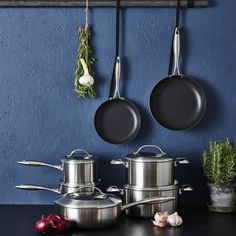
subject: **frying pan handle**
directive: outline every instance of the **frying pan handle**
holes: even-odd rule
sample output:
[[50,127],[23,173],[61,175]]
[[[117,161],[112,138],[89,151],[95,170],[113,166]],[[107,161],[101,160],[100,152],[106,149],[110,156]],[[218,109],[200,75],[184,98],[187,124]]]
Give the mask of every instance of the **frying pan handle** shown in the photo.
[[173,45],[174,61],[174,70],[172,74],[172,76],[178,74],[176,75],[181,75],[180,72],[179,64],[180,50],[180,31],[178,27],[176,27],[174,33]]
[[164,155],[165,154],[161,148],[159,146],[155,145],[143,145],[145,146],[141,146],[137,151],[132,154],[136,154],[135,155],[137,154],[144,148],[150,147],[158,149],[161,153],[162,154]]
[[115,92],[113,98],[113,99],[116,98],[122,99],[120,95],[120,74],[121,68],[119,55],[116,59],[115,72]]

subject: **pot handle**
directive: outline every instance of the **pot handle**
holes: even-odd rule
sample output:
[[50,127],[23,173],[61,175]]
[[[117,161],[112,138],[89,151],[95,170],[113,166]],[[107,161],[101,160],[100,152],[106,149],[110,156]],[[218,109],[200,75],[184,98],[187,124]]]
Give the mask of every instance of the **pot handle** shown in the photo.
[[135,152],[133,154],[137,155],[140,151],[144,148],[150,147],[158,149],[161,153],[161,155],[162,153],[163,155],[167,153],[163,152],[163,151],[159,146],[155,145],[144,145],[142,146]]
[[127,169],[128,165],[129,164],[121,159],[117,159],[113,160],[109,163],[112,164],[119,165],[120,164],[124,165]]
[[89,159],[91,157],[93,156],[86,151],[87,150],[81,149],[77,149],[73,150],[69,155],[66,156],[69,158],[73,156],[74,154],[79,153],[85,153]]
[[48,188],[46,187],[35,185],[19,185],[15,186],[17,189],[28,190],[44,190],[52,192],[59,194],[61,193],[59,189]]
[[135,202],[124,205],[121,207],[121,211],[122,211],[128,208],[138,205],[142,204],[147,203],[153,202],[162,203],[170,201],[172,201],[176,198],[174,197],[166,197],[162,196],[164,197],[158,197],[146,198],[142,200]]
[[190,184],[186,184],[181,186],[180,186],[179,190],[179,194],[181,194],[186,191],[194,191],[194,189]]
[[36,167],[43,166],[49,167],[57,169],[62,170],[62,166],[60,165],[52,165],[44,162],[32,160],[23,160],[21,161],[17,161],[18,164],[26,165],[28,166],[32,166]]
[[111,193],[118,192],[122,195],[124,194],[124,189],[120,188],[119,188],[116,186],[112,186],[114,185],[110,186],[106,189],[106,193],[107,192]]
[[183,157],[179,157],[175,159],[174,165],[177,166],[179,165],[177,164],[189,164],[189,160],[187,158]]

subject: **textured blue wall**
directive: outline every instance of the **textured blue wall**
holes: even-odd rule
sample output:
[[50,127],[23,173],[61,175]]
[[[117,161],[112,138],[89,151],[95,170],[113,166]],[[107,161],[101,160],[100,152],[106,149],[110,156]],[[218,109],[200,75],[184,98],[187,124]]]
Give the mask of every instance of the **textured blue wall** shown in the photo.
[[0,204],[20,203],[47,204],[53,201],[55,194],[41,191],[36,192],[15,190],[15,184],[29,183],[42,184],[53,187],[57,186],[60,176],[56,170],[45,168],[31,168],[17,165],[15,161],[23,159],[35,159],[57,164],[63,156],[79,146],[100,157],[100,169],[104,187],[113,184],[121,185],[124,179],[124,168],[108,165],[111,158],[123,158],[125,154],[135,151],[141,144],[158,144],[168,153],[174,156],[187,156],[191,162],[191,166],[177,169],[178,179],[183,183],[192,183],[195,188],[195,194],[185,194],[182,199],[189,204],[206,203],[208,196],[200,164],[201,153],[210,140],[221,139],[226,137],[235,138],[236,98],[235,87],[236,24],[235,1],[227,0],[206,9],[190,9],[184,12],[182,18],[183,30],[182,45],[184,57],[182,61],[182,71],[199,80],[206,93],[208,104],[206,115],[200,124],[192,130],[181,132],[168,131],[154,122],[148,110],[148,101],[151,90],[156,83],[167,74],[168,56],[175,15],[174,9],[126,9],[123,13],[122,34],[123,34],[121,55],[123,64],[122,94],[136,103],[142,114],[143,122],[140,133],[133,143],[118,146],[107,144],[97,136],[93,124],[93,117],[97,107],[107,98],[109,81],[111,76],[114,53],[114,9],[93,9],[91,17],[94,37],[93,42],[97,62],[96,89],[99,95],[96,100],[79,100],[73,92],[74,72],[78,39],[76,34],[78,27],[84,24],[84,13],[82,9],[65,8],[53,9],[0,9],[0,159]]

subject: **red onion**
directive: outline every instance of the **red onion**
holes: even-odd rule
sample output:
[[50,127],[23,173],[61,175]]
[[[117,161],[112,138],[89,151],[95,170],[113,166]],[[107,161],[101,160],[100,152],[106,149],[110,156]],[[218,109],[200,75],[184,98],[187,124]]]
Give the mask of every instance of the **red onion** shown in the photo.
[[59,220],[60,222],[61,217],[59,215],[55,214],[49,214],[51,215],[47,216],[47,220],[51,222],[52,222],[53,225],[56,225]]
[[71,226],[71,222],[63,218],[62,218],[56,223],[57,227],[57,232],[62,233],[63,233],[69,230]]
[[45,233],[52,230],[53,228],[50,222],[51,221],[49,221],[44,217],[46,216],[42,216],[40,220],[37,221],[35,226],[36,230],[38,230],[40,232]]

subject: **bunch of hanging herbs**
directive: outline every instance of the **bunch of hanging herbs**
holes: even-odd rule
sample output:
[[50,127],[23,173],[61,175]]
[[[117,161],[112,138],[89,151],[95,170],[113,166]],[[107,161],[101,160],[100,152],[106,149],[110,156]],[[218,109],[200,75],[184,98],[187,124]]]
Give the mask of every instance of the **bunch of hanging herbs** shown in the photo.
[[80,44],[77,52],[78,52],[75,74],[75,76],[74,89],[78,96],[82,98],[88,96],[93,99],[96,95],[94,88],[94,81],[93,77],[95,74],[93,67],[95,60],[92,54],[92,50],[90,45],[91,29],[87,24],[85,27],[81,27],[78,32],[79,36]]

